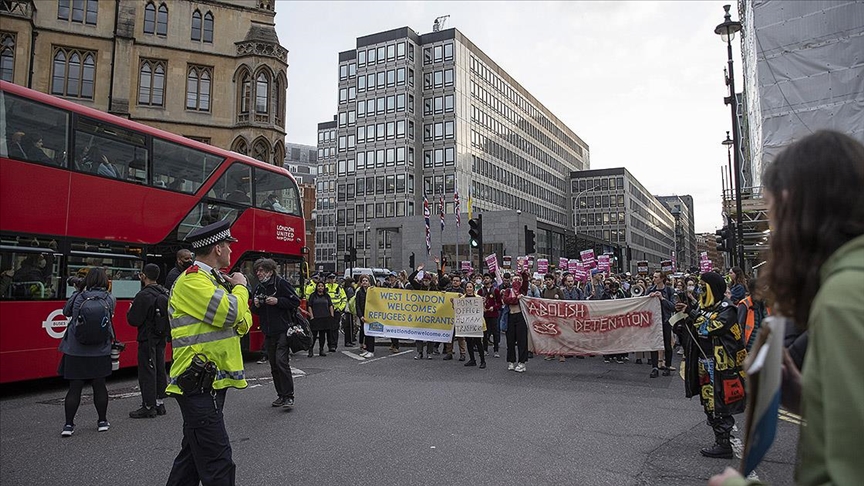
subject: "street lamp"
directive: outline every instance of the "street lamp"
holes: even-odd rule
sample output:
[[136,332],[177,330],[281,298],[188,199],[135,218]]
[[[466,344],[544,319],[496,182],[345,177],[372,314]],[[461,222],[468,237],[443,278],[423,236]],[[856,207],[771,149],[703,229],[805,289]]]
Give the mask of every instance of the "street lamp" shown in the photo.
[[727,44],[728,74],[726,81],[730,91],[730,95],[724,99],[725,104],[731,105],[732,131],[732,141],[734,152],[734,180],[735,190],[737,235],[735,252],[737,256],[738,264],[743,268],[745,264],[743,249],[743,221],[741,191],[741,176],[740,133],[738,123],[737,104],[734,80],[732,49],[731,42],[734,38],[734,34],[742,30],[741,22],[731,20],[730,5],[724,5],[725,13],[724,22],[716,27],[714,32],[720,36],[722,41]]

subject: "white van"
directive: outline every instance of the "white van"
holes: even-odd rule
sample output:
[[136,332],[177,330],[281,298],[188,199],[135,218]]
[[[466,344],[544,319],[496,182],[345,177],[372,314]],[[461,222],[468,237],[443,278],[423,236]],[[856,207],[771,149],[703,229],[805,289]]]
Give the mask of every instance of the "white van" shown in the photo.
[[379,285],[391,275],[391,270],[383,268],[354,267],[356,268],[350,269],[346,268],[344,274],[344,278],[352,277],[355,282],[360,275],[369,275],[373,276]]

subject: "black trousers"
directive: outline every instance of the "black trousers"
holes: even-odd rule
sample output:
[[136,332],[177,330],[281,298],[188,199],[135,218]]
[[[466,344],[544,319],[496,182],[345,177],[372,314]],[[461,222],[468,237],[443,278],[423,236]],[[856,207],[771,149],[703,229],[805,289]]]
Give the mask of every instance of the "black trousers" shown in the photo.
[[205,486],[234,486],[235,480],[236,466],[232,458],[232,451],[224,421],[223,411],[226,393],[224,389],[213,392],[189,396],[175,396],[183,417],[183,436],[181,450],[175,459],[166,486],[184,486],[201,484]]
[[466,338],[467,344],[467,349],[470,361],[475,361],[475,353],[474,355],[475,348],[479,355],[481,363],[485,361],[484,346],[482,342],[482,338],[468,337],[470,338]]
[[491,341],[493,345],[493,351],[498,352],[499,350],[501,334],[500,336],[499,317],[484,318],[487,330],[484,331],[483,342],[484,349],[488,351],[488,347]]
[[330,328],[327,332],[327,341],[328,347],[330,351],[335,351],[338,345],[339,325],[338,323],[340,323],[342,318],[343,312],[341,311],[334,310],[333,322],[337,323]]
[[[668,322],[663,322],[662,326],[664,343],[665,365],[667,368],[672,366],[673,353],[671,336],[672,332],[671,326]],[[651,366],[656,368],[658,365],[659,353],[653,350],[650,354],[650,361]]]
[[528,356],[527,342],[528,332],[526,323],[521,312],[519,313],[510,313],[508,317],[508,325],[506,334],[507,344],[507,360],[509,363],[516,362],[516,348],[518,345],[518,362],[523,363],[527,362]]
[[165,390],[167,386],[167,376],[165,364],[165,350],[166,344],[165,340],[152,340],[142,342],[138,342],[138,379],[141,392],[143,405],[148,408],[152,408],[156,406],[156,400],[166,398]]
[[277,392],[278,397],[283,398],[294,397],[294,387],[292,374],[289,362],[290,356],[290,348],[288,344],[287,333],[283,332],[273,336],[265,336],[265,345],[274,385]]
[[342,314],[342,327],[344,336],[344,340],[345,346],[353,342],[354,336],[354,315],[347,312]]

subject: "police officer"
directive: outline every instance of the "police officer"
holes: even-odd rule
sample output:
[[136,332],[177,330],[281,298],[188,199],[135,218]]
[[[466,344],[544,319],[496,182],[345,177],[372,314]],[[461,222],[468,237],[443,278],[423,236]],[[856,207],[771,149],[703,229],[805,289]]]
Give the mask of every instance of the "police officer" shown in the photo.
[[333,273],[328,273],[325,285],[327,292],[330,296],[334,309],[333,323],[327,333],[328,346],[331,353],[336,352],[338,343],[339,325],[348,300],[344,289],[340,284],[336,282],[336,275]]
[[[224,423],[223,412],[227,388],[246,388],[246,383],[240,346],[240,337],[248,331],[252,322],[246,276],[239,272],[228,275],[220,274],[219,269],[230,267],[231,243],[238,241],[231,236],[229,221],[222,221],[191,231],[185,239],[191,244],[196,255],[196,263],[183,272],[174,284],[169,302],[173,353],[174,361],[169,373],[167,393],[176,398],[183,417],[183,436],[182,447],[174,462],[167,485],[177,486],[201,483],[205,485],[234,485],[236,467],[232,459],[231,448]],[[189,369],[195,355],[202,359],[212,361],[217,369],[214,381],[208,389],[181,389],[178,385],[178,377]]]

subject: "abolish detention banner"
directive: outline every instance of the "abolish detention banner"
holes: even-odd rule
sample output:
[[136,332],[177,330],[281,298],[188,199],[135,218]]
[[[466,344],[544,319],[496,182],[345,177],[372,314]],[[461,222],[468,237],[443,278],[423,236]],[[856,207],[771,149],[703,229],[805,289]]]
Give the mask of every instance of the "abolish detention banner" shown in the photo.
[[366,315],[364,331],[367,336],[406,339],[439,342],[452,342],[454,329],[454,311],[452,299],[459,298],[459,294],[452,293],[380,288],[370,287],[367,291],[366,305],[365,309]]
[[659,299],[650,297],[589,301],[566,301],[525,297],[519,302],[529,330],[534,353],[542,355],[565,355],[610,354],[660,350],[664,349],[662,337],[662,317]]

